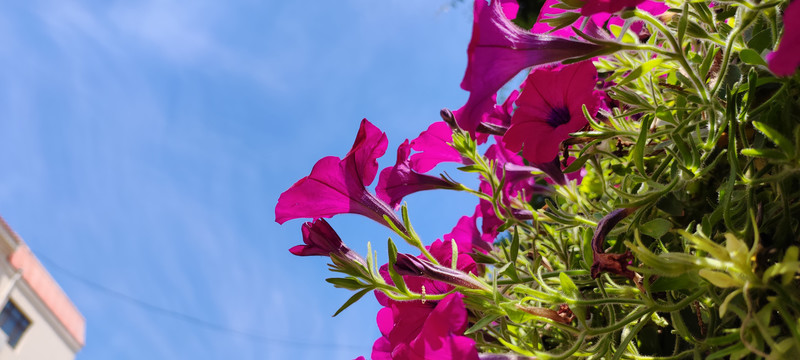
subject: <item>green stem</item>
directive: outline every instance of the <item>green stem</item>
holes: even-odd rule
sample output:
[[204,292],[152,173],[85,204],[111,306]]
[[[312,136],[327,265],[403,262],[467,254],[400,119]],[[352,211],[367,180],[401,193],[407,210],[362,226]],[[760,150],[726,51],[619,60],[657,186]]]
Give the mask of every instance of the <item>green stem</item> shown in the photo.
[[699,78],[692,67],[689,64],[683,52],[682,47],[677,40],[667,28],[659,21],[647,12],[638,9],[633,11],[636,16],[656,27],[667,39],[670,43],[674,51],[674,58],[683,66],[693,83],[697,91],[704,103],[708,103],[709,97],[704,83]]
[[729,34],[725,47],[722,64],[720,68],[720,72],[718,76],[715,84],[710,94],[712,98],[715,97],[721,86],[724,81],[732,52],[734,51],[733,43],[743,30],[747,28],[756,17],[757,16],[750,16],[740,21],[738,21],[735,29]]

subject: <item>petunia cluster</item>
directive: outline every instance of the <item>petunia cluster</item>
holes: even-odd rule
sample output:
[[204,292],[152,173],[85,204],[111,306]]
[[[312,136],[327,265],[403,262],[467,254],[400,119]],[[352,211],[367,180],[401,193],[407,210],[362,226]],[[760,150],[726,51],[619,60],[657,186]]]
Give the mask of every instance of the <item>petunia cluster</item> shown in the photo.
[[[442,109],[440,116],[414,139],[406,139],[396,148],[394,164],[379,170],[378,161],[388,150],[389,137],[369,120],[362,119],[350,150],[342,157],[326,156],[279,197],[274,213],[278,224],[302,217],[302,244],[288,249],[293,255],[329,257],[331,270],[341,276],[326,280],[335,286],[356,292],[336,313],[372,292],[382,308],[376,316],[380,337],[373,343],[371,359],[429,359],[632,358],[745,357],[788,358],[799,356],[800,294],[790,289],[800,287],[800,181],[800,107],[797,71],[800,61],[799,1],[686,2],[642,0],[474,0],[472,33],[467,50],[467,65],[461,87],[470,94],[456,110]],[[416,234],[405,200],[431,190],[463,191],[476,197],[449,232],[432,241]],[[390,237],[386,259],[381,262],[369,243],[364,257],[345,243],[326,219],[342,214],[357,214],[383,225],[413,249],[402,253]],[[450,170],[474,176],[468,182],[449,175]]]

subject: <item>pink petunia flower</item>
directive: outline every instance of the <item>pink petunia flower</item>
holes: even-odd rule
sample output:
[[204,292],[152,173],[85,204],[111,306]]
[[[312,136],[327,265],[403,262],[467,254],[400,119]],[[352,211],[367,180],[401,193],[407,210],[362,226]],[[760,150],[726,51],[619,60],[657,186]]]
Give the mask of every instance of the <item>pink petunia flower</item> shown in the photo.
[[[498,217],[491,202],[480,198],[478,208],[482,219],[481,230],[483,234],[482,237],[486,242],[493,242],[499,234],[499,229],[505,222]],[[512,208],[512,214],[503,214],[506,216],[512,216],[520,220],[531,220],[533,217],[530,211],[514,208]],[[484,193],[491,196],[493,193],[491,185],[483,179],[479,186],[479,190]],[[502,201],[507,205],[510,203],[509,198],[503,196]]]
[[344,244],[341,239],[328,222],[323,219],[317,219],[312,222],[307,222],[302,225],[302,234],[305,245],[299,245],[292,247],[289,251],[293,254],[299,256],[329,256],[333,254],[342,259],[361,264],[366,264],[363,258]]
[[[462,335],[466,325],[466,313],[461,294],[455,293],[440,301],[393,301],[381,292],[376,291],[375,295],[381,305],[386,306],[378,312],[377,320],[382,336],[373,345],[372,360],[387,359],[478,359],[474,341]],[[424,286],[426,294],[443,294],[452,290],[453,286],[444,282],[436,281],[426,277],[406,275],[402,277],[409,290],[420,294]],[[442,264],[450,264],[452,260],[452,249],[450,241],[437,240],[428,247],[430,253]],[[456,262],[456,269],[463,274],[476,272],[477,265],[470,256],[459,252]],[[388,273],[387,265],[383,265],[379,271],[387,283],[393,283]]]
[[491,239],[488,241],[484,240],[480,231],[477,226],[477,220],[480,216],[480,212],[477,206],[476,210],[472,216],[462,216],[458,221],[456,226],[452,229],[450,233],[444,235],[442,239],[446,242],[454,239],[458,247],[459,252],[470,252],[476,250],[485,253],[491,251]]
[[373,181],[377,174],[378,166],[377,159],[384,154],[387,147],[387,139],[385,133],[363,118],[353,146],[344,158],[330,156],[320,159],[312,169],[311,174],[301,179],[280,195],[275,211],[277,222],[281,224],[295,218],[325,218],[344,213],[351,213],[363,215],[379,223],[389,226],[383,216],[387,216],[399,229],[404,230],[403,225],[391,207],[366,189]]
[[[492,112],[487,115],[486,123],[492,124],[502,128],[506,129],[510,126],[512,113],[514,108],[514,103],[519,95],[519,90],[513,90],[502,104],[495,105]],[[494,98],[492,102],[496,101]]]
[[415,172],[410,165],[409,155],[411,150],[408,139],[398,147],[396,164],[392,167],[388,167],[381,171],[376,189],[376,193],[379,198],[389,204],[392,208],[397,209],[403,198],[407,195],[421,191],[437,189],[461,189],[461,185],[445,179],[441,177],[436,177]]
[[513,115],[511,126],[502,139],[510,151],[521,151],[525,159],[534,164],[547,164],[557,157],[560,143],[568,138],[570,133],[575,132],[583,128],[587,123],[582,111],[582,105],[586,106],[589,113],[594,115],[599,108],[603,93],[594,90],[598,72],[591,62],[585,61],[575,64],[534,70],[524,82],[522,93],[516,103],[518,107]]
[[412,170],[422,173],[429,171],[442,162],[451,162],[464,163],[465,161],[456,149],[448,144],[453,142],[452,131],[448,124],[443,121],[439,121],[433,123],[415,139],[411,141],[410,146],[414,150],[418,152],[410,156],[410,166]]
[[[625,21],[612,12],[606,11],[600,11],[594,12],[588,15],[583,13],[583,11],[591,11],[601,9],[610,9],[607,2],[600,2],[596,4],[590,1],[581,10],[582,16],[575,20],[574,26],[583,25],[582,31],[587,34],[598,38],[607,37],[601,30],[609,25],[623,26]],[[542,20],[553,18],[568,11],[552,6],[561,3],[557,0],[546,0],[531,32],[543,34],[547,33],[554,36],[565,37],[573,37],[577,35],[570,26],[551,32],[554,27]],[[662,14],[670,7],[662,2],[646,0],[638,3],[635,7],[642,10],[646,11],[655,16]],[[639,33],[643,28],[642,22],[639,21],[632,23],[630,28],[635,33]]]
[[800,2],[794,1],[788,5],[783,15],[784,23],[784,32],[782,36],[778,47],[775,51],[768,54],[766,58],[770,71],[779,76],[785,77],[793,75],[800,66]]
[[506,83],[522,70],[529,67],[542,65],[603,51],[603,46],[578,41],[535,34],[516,26],[504,15],[501,1],[493,0],[488,4],[483,0],[476,0],[474,4],[474,19],[472,36],[468,49],[468,64],[461,87],[470,92],[467,103],[454,113],[459,126],[473,134],[479,125],[495,105],[492,96]]
[[581,15],[585,16],[589,16],[600,13],[615,13],[627,8],[633,8],[646,1],[644,0],[586,0],[581,8]]
[[466,308],[463,302],[463,295],[459,293],[454,293],[437,302],[428,302],[424,304],[417,302],[397,302],[379,311],[377,318],[379,329],[383,336],[377,340],[373,346],[372,360],[400,359],[406,360],[429,360],[452,359],[479,360],[474,340],[462,335],[468,326]]

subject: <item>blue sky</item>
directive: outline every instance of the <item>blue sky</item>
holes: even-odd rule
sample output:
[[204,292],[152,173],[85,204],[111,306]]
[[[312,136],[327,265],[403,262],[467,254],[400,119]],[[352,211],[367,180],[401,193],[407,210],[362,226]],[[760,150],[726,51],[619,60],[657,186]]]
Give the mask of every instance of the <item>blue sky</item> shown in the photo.
[[[334,319],[330,317],[351,293],[328,285],[325,259],[293,257],[286,249],[301,242],[299,219],[280,226],[274,222],[274,207],[280,193],[309,172],[316,159],[329,155],[343,156],[350,148],[360,120],[365,117],[389,134],[390,147],[380,165],[393,164],[397,145],[425,129],[443,107],[458,108],[468,95],[458,87],[466,64],[466,49],[471,27],[471,3],[452,5],[450,0],[322,1],[218,1],[204,0],[82,1],[35,0],[6,3],[0,17],[0,122],[0,214],[31,246],[87,319],[87,344],[77,359],[348,359],[369,354],[372,343],[379,335],[375,324],[376,302],[370,295]],[[461,214],[471,214],[474,200],[462,193],[415,194],[407,198],[415,226],[429,242],[450,231]],[[330,223],[350,246],[363,254],[370,240],[384,262],[388,230],[355,215],[335,216]],[[259,335],[259,339],[213,329],[148,310],[99,291],[48,265],[48,259],[83,278],[149,303],[228,328]]]

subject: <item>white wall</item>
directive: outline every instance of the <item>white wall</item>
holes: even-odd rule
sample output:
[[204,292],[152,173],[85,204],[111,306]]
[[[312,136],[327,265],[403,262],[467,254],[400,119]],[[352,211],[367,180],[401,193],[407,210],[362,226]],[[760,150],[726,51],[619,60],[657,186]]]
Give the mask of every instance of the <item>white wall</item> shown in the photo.
[[[26,282],[20,278],[14,285],[10,293],[10,297],[22,313],[28,317],[30,324],[21,337],[14,349],[6,342],[5,333],[0,330],[0,360],[73,360],[75,355],[64,341],[64,335],[65,331],[50,312],[28,286]],[[7,262],[7,255],[0,251],[0,303],[0,311],[7,301],[3,296],[16,271]]]

